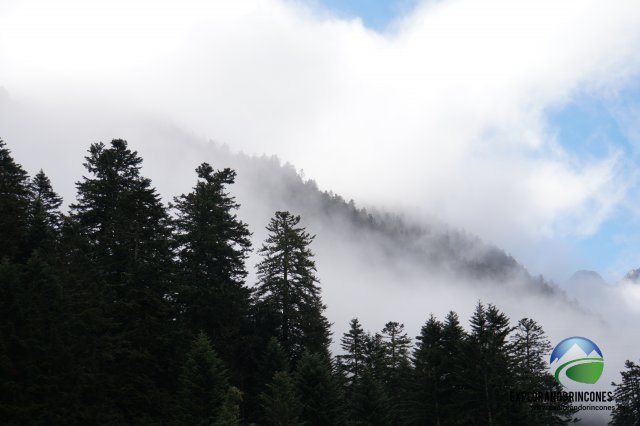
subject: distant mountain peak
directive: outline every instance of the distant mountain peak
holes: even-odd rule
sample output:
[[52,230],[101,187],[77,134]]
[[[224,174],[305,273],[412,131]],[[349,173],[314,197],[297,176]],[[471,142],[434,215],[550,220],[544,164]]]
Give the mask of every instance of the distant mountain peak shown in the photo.
[[638,268],[630,271],[625,275],[624,280],[629,281],[635,284],[640,284],[640,268]]
[[605,280],[602,277],[598,272],[590,270],[579,270],[574,273],[569,280],[570,282],[577,283],[600,284],[606,284]]

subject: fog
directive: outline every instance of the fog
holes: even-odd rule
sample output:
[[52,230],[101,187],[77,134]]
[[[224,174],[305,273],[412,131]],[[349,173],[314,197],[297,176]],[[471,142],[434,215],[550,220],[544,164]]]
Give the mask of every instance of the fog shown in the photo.
[[[496,304],[515,321],[526,316],[541,322],[552,343],[577,334],[594,340],[605,353],[605,372],[599,387],[617,379],[625,359],[639,358],[640,284],[624,281],[617,284],[562,283],[581,263],[564,239],[592,235],[637,186],[630,163],[614,145],[599,156],[576,156],[561,145],[547,115],[581,95],[615,96],[640,70],[640,8],[632,2],[548,1],[525,2],[458,0],[424,2],[413,14],[398,20],[383,34],[367,30],[360,21],[339,19],[309,3],[276,1],[162,2],[0,1],[0,117],[0,135],[31,174],[43,167],[67,204],[73,201],[85,151],[92,142],[123,138],[145,158],[143,170],[166,200],[189,190],[195,181],[194,168],[202,161],[239,170],[232,191],[242,206],[239,213],[252,230],[255,249],[265,237],[264,227],[275,210],[289,209],[303,215],[303,222],[316,237],[313,247],[329,319],[334,323],[334,350],[350,319],[357,316],[368,330],[378,331],[390,320],[404,323],[413,337],[431,313],[441,318],[450,310],[458,311],[464,324],[478,301]],[[464,255],[484,261],[494,245],[513,254],[533,275],[543,273],[561,284],[541,291],[520,265],[511,276],[493,279],[455,270],[445,254],[438,262],[428,262],[421,255],[442,248],[429,237],[458,229],[465,245]],[[360,227],[325,205],[316,187],[354,199],[358,207],[400,215],[407,226],[429,231],[423,236],[400,240]]]
[[[16,99],[47,103],[47,119],[62,107],[105,107],[127,116],[131,111],[165,119],[208,139],[214,139],[250,153],[279,155],[318,181],[321,187],[370,204],[392,206],[417,215],[431,214],[476,233],[510,251],[545,274],[564,278],[583,265],[565,241],[591,235],[620,207],[637,180],[631,164],[605,137],[597,141],[606,148],[601,155],[568,151],[557,140],[558,129],[549,122],[548,115],[581,96],[610,99],[637,76],[639,68],[640,9],[635,2],[459,0],[422,2],[414,12],[393,22],[384,34],[369,30],[358,20],[339,19],[312,2],[267,0],[232,1],[79,1],[5,0],[0,3],[0,82]],[[628,120],[629,135],[637,131],[634,120]]]
[[[20,110],[34,118],[33,111],[5,101],[2,117],[12,117],[11,121],[0,121],[14,155],[32,174],[42,167],[51,176],[54,185],[68,203],[74,200],[74,183],[83,175],[82,160],[90,141],[110,141],[110,135],[127,135],[130,145],[144,158],[143,175],[150,177],[166,202],[176,195],[189,191],[195,182],[194,168],[202,161],[209,161],[215,168],[232,167],[238,172],[237,181],[230,189],[241,205],[239,216],[250,225],[254,250],[266,237],[265,225],[276,210],[288,210],[302,215],[302,223],[316,238],[313,244],[327,315],[333,325],[333,352],[340,353],[339,341],[351,318],[358,317],[369,332],[380,331],[388,320],[404,323],[410,336],[415,337],[431,313],[443,319],[449,309],[458,312],[465,326],[478,301],[495,304],[509,315],[513,323],[524,317],[536,318],[554,343],[572,335],[583,335],[597,342],[605,356],[605,372],[598,386],[606,390],[610,381],[618,379],[624,360],[638,358],[639,284],[626,281],[615,285],[579,279],[563,285],[567,293],[554,284],[538,284],[521,266],[509,264],[507,254],[501,252],[491,257],[493,247],[467,232],[458,230],[430,216],[418,221],[400,211],[394,211],[398,216],[386,216],[384,210],[367,206],[375,219],[391,225],[368,228],[358,221],[362,216],[354,206],[321,192],[314,181],[302,179],[295,167],[274,157],[257,157],[238,153],[226,146],[205,140],[165,122],[133,116],[110,115],[107,124],[100,125],[105,111],[94,117],[86,111],[61,115],[54,123],[46,119],[38,120],[37,126],[19,116]],[[459,259],[471,260],[498,272],[483,274]],[[254,252],[247,263],[250,271],[247,281],[251,286],[255,281],[253,266],[258,259]],[[57,150],[65,141],[72,147],[63,157]],[[441,236],[451,235],[452,246],[444,246]],[[442,254],[434,260],[430,256],[433,252]],[[400,227],[402,232],[384,231]]]

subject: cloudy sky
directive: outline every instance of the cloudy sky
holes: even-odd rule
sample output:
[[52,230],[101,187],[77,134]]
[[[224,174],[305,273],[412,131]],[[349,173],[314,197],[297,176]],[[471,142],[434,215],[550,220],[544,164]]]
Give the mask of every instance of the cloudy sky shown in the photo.
[[[297,166],[322,187],[355,199],[361,205],[376,205],[422,217],[433,216],[470,231],[516,255],[531,270],[563,281],[576,269],[597,269],[612,282],[640,264],[640,184],[637,165],[640,153],[640,3],[627,0],[477,0],[385,1],[349,0],[161,1],[0,0],[0,96],[42,112],[38,119],[81,128],[89,111],[111,118],[116,114],[160,118],[182,129],[248,153],[275,154]],[[57,162],[77,161],[76,149],[83,151],[92,140],[59,139],[41,140],[42,150],[26,143],[6,120],[0,134],[16,153],[29,154],[27,165]],[[58,181],[74,182],[78,175],[58,176]],[[41,123],[34,119],[27,127],[37,128]]]

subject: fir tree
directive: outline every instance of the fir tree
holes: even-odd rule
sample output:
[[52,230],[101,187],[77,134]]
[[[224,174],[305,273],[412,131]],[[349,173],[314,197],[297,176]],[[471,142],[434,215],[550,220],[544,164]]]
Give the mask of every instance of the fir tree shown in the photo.
[[295,384],[287,372],[277,372],[268,386],[266,391],[261,395],[262,406],[264,411],[264,417],[267,425],[274,426],[297,426],[301,424],[300,419],[302,411],[302,407],[295,389]]
[[288,357],[277,338],[272,336],[264,347],[254,363],[252,371],[249,390],[246,396],[244,405],[247,419],[259,423],[263,423],[264,419],[263,417],[264,411],[261,406],[261,402],[259,396],[267,390],[267,386],[271,383],[275,374],[279,372],[290,372],[290,367]]
[[30,199],[30,190],[27,172],[18,164],[14,160],[4,141],[0,138],[0,235],[2,239],[0,246],[0,261],[5,258],[12,260],[24,261],[28,255],[26,247],[27,222]]
[[256,301],[273,319],[275,326],[273,333],[277,336],[289,358],[295,363],[306,349],[328,355],[328,347],[330,340],[330,325],[323,313],[325,308],[321,300],[313,254],[309,247],[314,238],[303,227],[299,227],[300,216],[295,216],[288,212],[277,212],[267,227],[269,236],[259,252],[263,259],[257,266],[258,282],[255,293]]
[[614,395],[616,405],[612,413],[612,419],[611,424],[618,426],[640,426],[640,365],[628,360],[625,363],[625,370],[621,372],[622,380],[619,384],[612,382],[612,386],[615,386]]
[[[552,348],[542,328],[535,320],[528,318],[522,318],[514,329],[510,339],[513,367],[513,376],[516,381],[515,385],[518,390],[529,389],[541,389],[558,392],[562,390],[562,386],[549,374],[546,359]],[[570,403],[553,402],[546,405],[564,405],[563,410],[535,409],[523,402],[513,407],[512,412],[517,413],[521,421],[534,425],[538,424],[559,425],[568,422],[574,411]],[[539,402],[538,405],[544,405],[544,402]]]
[[456,372],[461,371],[465,368],[464,364],[464,360],[461,356],[463,344],[467,338],[466,334],[460,323],[457,313],[450,311],[445,318],[442,328],[442,351],[441,370],[443,374],[439,391],[441,403],[439,409],[445,424],[461,424],[462,413],[458,404],[459,396],[464,386]]
[[415,366],[410,407],[408,414],[409,423],[419,425],[439,425],[443,424],[442,406],[445,402],[442,395],[445,372],[443,368],[445,353],[443,346],[443,324],[432,315],[421,329],[420,335],[416,337],[417,343],[413,355],[413,361]]
[[261,384],[265,385],[271,382],[274,374],[278,372],[289,372],[289,365],[287,356],[279,342],[274,336],[269,341],[265,350],[259,363],[257,375]]
[[28,226],[28,245],[31,250],[37,249],[49,251],[53,255],[54,244],[58,236],[62,220],[62,216],[59,210],[63,200],[53,191],[50,180],[41,169],[30,182],[30,191],[31,195],[29,213],[27,222]]
[[350,323],[350,327],[349,331],[345,333],[341,339],[341,348],[345,353],[337,357],[340,364],[340,369],[346,376],[346,380],[348,385],[358,382],[364,368],[364,362],[365,342],[366,336],[362,327],[357,318],[353,318]]
[[103,317],[101,336],[88,346],[102,349],[88,356],[91,374],[103,378],[100,383],[96,382],[85,393],[91,400],[83,405],[94,405],[96,418],[86,420],[96,423],[121,422],[150,422],[167,415],[169,393],[172,386],[172,375],[168,373],[173,356],[171,344],[175,339],[171,330],[173,313],[170,301],[170,284],[172,261],[169,220],[167,213],[150,181],[140,175],[141,159],[136,152],[129,150],[124,140],[112,140],[110,149],[101,143],[92,144],[84,166],[90,174],[77,184],[78,190],[77,202],[71,206],[71,218],[80,238],[86,240],[89,275],[85,278],[96,285],[99,308],[96,313]]
[[350,401],[350,410],[349,408],[350,419],[349,424],[356,425],[379,426],[385,426],[389,425],[389,400],[382,383],[375,377],[369,369],[365,369],[362,374],[359,380],[354,386]]
[[240,405],[242,401],[242,394],[238,388],[231,386],[228,390],[223,403],[220,409],[215,422],[214,421],[213,426],[241,426]]
[[4,355],[10,366],[0,377],[0,416],[6,424],[20,424],[27,417],[35,424],[63,424],[68,413],[71,389],[69,385],[70,371],[74,366],[69,364],[69,360],[72,355],[66,345],[69,341],[67,335],[62,286],[53,268],[37,254],[33,254],[25,265],[4,263],[0,268],[0,314],[4,320],[0,329],[0,341],[4,342]]
[[332,375],[329,361],[319,354],[305,352],[298,365],[295,377],[296,390],[302,404],[301,421],[307,424],[333,426],[343,423],[341,393]]
[[390,369],[395,370],[408,358],[408,354],[411,347],[411,340],[404,331],[404,324],[400,324],[396,322],[387,322],[382,331],[382,336],[384,341],[383,345],[385,349],[388,359],[388,365]]
[[509,398],[508,391],[512,388],[509,351],[507,338],[511,330],[508,317],[491,304],[486,307],[479,302],[470,320],[471,332],[462,348],[464,360],[463,367],[458,373],[458,378],[463,384],[461,391],[461,407],[465,416],[463,421],[468,424],[486,424],[490,425],[509,424]]
[[175,220],[179,258],[180,286],[178,298],[189,329],[203,330],[216,341],[222,355],[229,364],[237,360],[241,345],[241,327],[248,310],[249,291],[243,283],[247,273],[244,262],[250,249],[249,231],[246,224],[238,219],[236,213],[239,206],[227,191],[227,187],[235,182],[235,172],[229,169],[215,171],[209,164],[203,163],[196,170],[198,181],[192,191],[174,199],[177,216]]
[[[226,400],[228,389],[228,373],[222,362],[215,352],[208,337],[205,333],[200,333],[193,342],[181,371],[179,379],[180,387],[180,412],[184,425],[211,425],[217,417]],[[233,409],[231,406],[227,406],[227,410]],[[228,401],[229,405],[235,401]]]
[[366,333],[364,341],[364,347],[363,356],[365,369],[378,380],[385,385],[389,377],[389,362],[387,350],[383,337],[380,333]]

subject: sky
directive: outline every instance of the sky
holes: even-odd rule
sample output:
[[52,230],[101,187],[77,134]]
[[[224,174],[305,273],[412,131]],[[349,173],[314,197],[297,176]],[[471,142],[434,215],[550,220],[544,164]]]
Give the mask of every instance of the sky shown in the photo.
[[[91,138],[125,137],[116,117],[157,118],[202,137],[248,153],[276,155],[300,168],[322,188],[354,199],[360,205],[405,212],[420,221],[432,216],[475,234],[513,254],[532,271],[563,282],[577,269],[596,269],[609,281],[617,281],[630,269],[640,267],[640,203],[638,165],[640,150],[640,3],[628,1],[562,0],[400,0],[396,1],[334,0],[160,1],[0,0],[0,83],[7,98],[26,110],[38,111],[35,124],[6,119],[0,134],[32,169],[49,165],[54,183],[68,196],[80,171],[65,162],[79,159]],[[87,128],[102,117],[100,128]],[[153,143],[133,140],[138,147]]]
[[[556,135],[558,144],[570,155],[583,156],[606,156],[611,149],[620,149],[624,156],[631,157],[633,165],[637,164],[640,139],[640,80],[631,80],[607,94],[577,93],[569,100],[550,109],[546,115],[546,119]],[[622,271],[640,261],[635,247],[640,241],[640,232],[635,231],[639,226],[632,199],[630,199],[631,206],[622,206],[603,220],[595,230],[571,242],[585,268],[599,270],[611,280],[616,280]],[[326,0],[319,3],[324,8],[337,16],[361,20],[364,26],[378,32],[388,32],[395,23],[411,14],[420,2],[409,0],[371,1],[364,0],[342,1]]]

